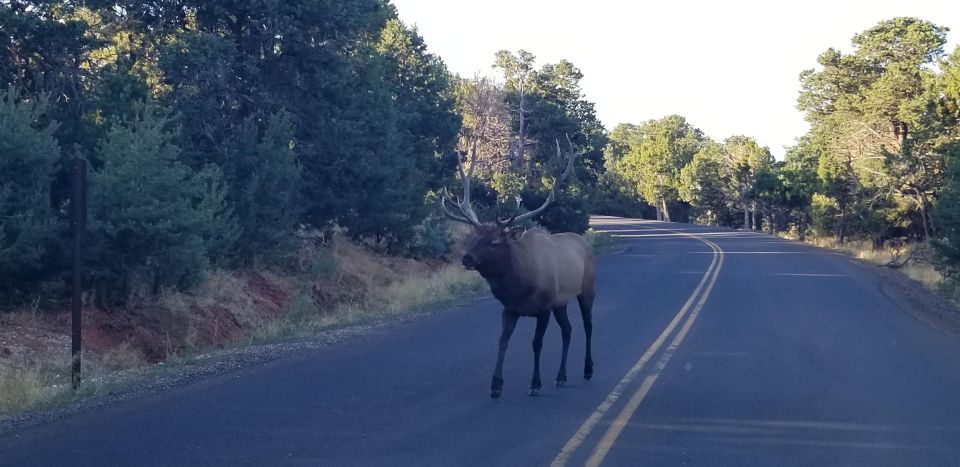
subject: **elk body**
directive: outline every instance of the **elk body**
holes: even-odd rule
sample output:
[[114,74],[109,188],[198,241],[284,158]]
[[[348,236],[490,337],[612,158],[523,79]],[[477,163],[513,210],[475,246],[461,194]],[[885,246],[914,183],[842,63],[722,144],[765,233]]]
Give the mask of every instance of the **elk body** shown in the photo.
[[[586,338],[584,378],[589,380],[594,372],[591,351],[592,321],[592,307],[594,298],[595,262],[591,245],[581,236],[570,233],[550,234],[538,229],[526,230],[511,228],[514,223],[539,215],[556,198],[559,187],[571,172],[575,156],[570,154],[565,170],[557,179],[547,199],[540,208],[520,216],[490,224],[482,224],[472,210],[469,199],[469,185],[473,170],[472,162],[469,171],[464,172],[462,160],[459,167],[464,186],[464,195],[461,201],[455,203],[446,193],[442,200],[445,214],[452,219],[473,225],[474,235],[462,260],[466,268],[478,271],[488,283],[493,294],[503,304],[502,323],[497,360],[491,384],[491,397],[496,398],[501,395],[503,384],[502,369],[504,357],[511,336],[520,317],[525,316],[537,318],[536,329],[533,341],[534,366],[529,395],[537,395],[541,389],[540,370],[540,357],[544,335],[552,313],[562,332],[562,358],[555,382],[559,388],[567,382],[566,363],[572,328],[567,315],[567,305],[574,297],[579,302]],[[460,212],[453,212],[446,207],[449,201]]]

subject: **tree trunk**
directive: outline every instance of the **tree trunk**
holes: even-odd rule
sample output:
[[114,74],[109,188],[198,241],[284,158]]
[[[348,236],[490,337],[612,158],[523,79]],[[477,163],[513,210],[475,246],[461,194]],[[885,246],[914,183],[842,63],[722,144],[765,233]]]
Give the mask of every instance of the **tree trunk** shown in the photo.
[[748,205],[747,205],[746,201],[742,201],[744,216],[744,227],[742,227],[746,230],[750,230],[750,222]]
[[924,235],[924,239],[929,239],[931,230],[928,224],[927,211],[924,196],[919,190],[915,190],[918,196],[918,204],[920,208],[920,212],[921,216]]
[[845,213],[841,211],[837,228],[838,241],[841,245],[845,243],[845,233],[844,229],[845,221]]
[[663,220],[666,222],[671,222],[671,220],[668,209],[667,204],[667,202],[665,198],[661,198],[662,209],[663,213]]
[[[517,151],[520,164],[526,164],[525,153],[525,138],[526,134],[525,127],[525,110],[524,106],[525,96],[524,82],[521,81],[519,100],[519,109],[518,113],[519,119],[519,125],[518,146]],[[529,175],[531,166],[527,164],[526,168]]]
[[807,221],[807,215],[805,212],[801,212],[798,228],[798,236],[800,241],[802,242],[806,240],[806,234],[805,236]]
[[759,230],[759,226],[757,222],[757,214],[756,209],[757,211],[756,203],[752,203],[752,207],[751,211],[752,219],[751,230]]

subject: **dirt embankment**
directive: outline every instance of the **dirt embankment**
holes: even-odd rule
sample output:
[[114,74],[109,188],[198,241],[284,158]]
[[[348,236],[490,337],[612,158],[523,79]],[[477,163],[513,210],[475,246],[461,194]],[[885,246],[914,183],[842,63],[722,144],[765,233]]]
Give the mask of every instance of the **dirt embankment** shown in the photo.
[[[247,336],[262,322],[279,317],[290,294],[289,287],[280,280],[272,280],[257,272],[229,272],[218,271],[211,274],[207,284],[195,293],[177,293],[165,294],[157,300],[127,307],[105,310],[86,304],[84,308],[83,341],[85,352],[101,357],[107,365],[126,366],[140,362],[154,363],[189,349],[220,348]],[[71,318],[68,310],[39,314],[19,313],[0,315],[0,368],[27,368],[41,365],[66,366],[69,360]]]
[[[122,368],[163,361],[171,356],[217,349],[253,340],[261,329],[294,314],[332,314],[346,305],[362,307],[376,299],[379,291],[412,277],[429,275],[448,265],[440,260],[421,261],[380,255],[365,247],[339,238],[333,244],[312,252],[310,261],[326,264],[307,264],[300,273],[284,275],[263,270],[211,271],[203,285],[190,292],[172,292],[125,307],[106,310],[85,303],[83,333],[85,352],[108,368]],[[59,311],[6,313],[0,315],[0,370],[46,367],[65,368],[69,365],[70,339],[70,314],[64,304]]]

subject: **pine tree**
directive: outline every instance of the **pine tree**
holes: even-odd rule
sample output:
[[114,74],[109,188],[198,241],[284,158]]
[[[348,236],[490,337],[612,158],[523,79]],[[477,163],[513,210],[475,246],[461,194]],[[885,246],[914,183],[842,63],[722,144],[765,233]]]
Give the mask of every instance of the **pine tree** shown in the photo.
[[50,188],[55,176],[55,166],[61,152],[53,135],[57,128],[56,124],[44,121],[48,106],[46,97],[24,98],[13,87],[0,91],[0,278],[0,299],[21,299],[37,290],[41,282],[54,272],[53,256],[56,252],[58,220],[51,206]]
[[166,287],[187,288],[201,279],[208,262],[208,251],[220,233],[229,229],[228,213],[224,205],[218,169],[210,167],[196,173],[179,160],[180,151],[172,142],[173,134],[167,130],[171,120],[154,106],[146,105],[135,119],[115,122],[111,125],[96,152],[99,167],[91,174],[88,201],[89,220],[88,225],[90,278],[101,303],[123,303],[133,297],[154,294]]
[[292,123],[289,114],[280,113],[269,116],[263,123],[253,118],[246,119],[229,140],[226,159],[225,179],[229,194],[227,198],[238,223],[238,235],[235,254],[240,262],[252,261],[258,256],[290,249],[294,231],[300,214],[299,192],[300,170],[294,151]]

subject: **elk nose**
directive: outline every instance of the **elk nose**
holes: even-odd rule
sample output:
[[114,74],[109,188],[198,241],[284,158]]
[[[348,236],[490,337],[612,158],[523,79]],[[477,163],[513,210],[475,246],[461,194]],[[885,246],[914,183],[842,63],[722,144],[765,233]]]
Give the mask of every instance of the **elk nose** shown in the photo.
[[474,269],[476,265],[475,258],[470,254],[468,253],[463,256],[462,261],[463,266],[468,269]]

